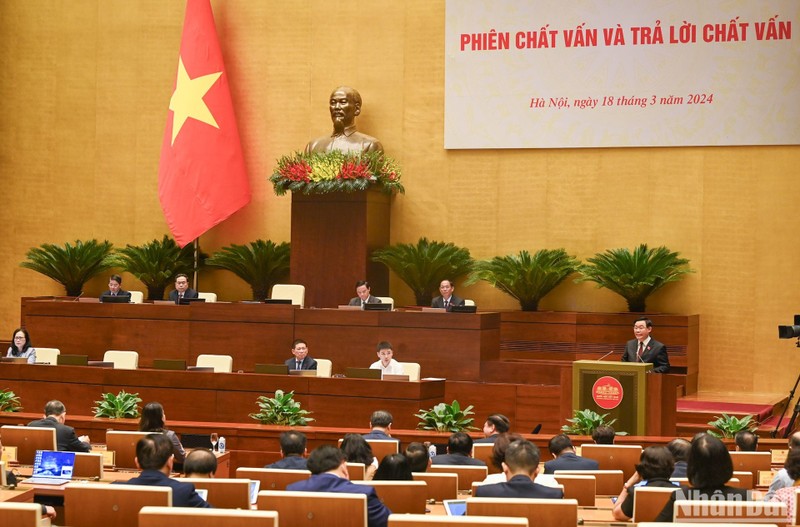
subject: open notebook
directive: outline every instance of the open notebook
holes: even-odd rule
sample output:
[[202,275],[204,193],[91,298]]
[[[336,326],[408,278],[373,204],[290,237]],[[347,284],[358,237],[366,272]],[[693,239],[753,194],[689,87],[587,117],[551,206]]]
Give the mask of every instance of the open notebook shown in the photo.
[[24,481],[29,484],[52,485],[61,485],[68,482],[72,479],[75,462],[75,452],[47,451],[37,450],[34,462],[33,476]]

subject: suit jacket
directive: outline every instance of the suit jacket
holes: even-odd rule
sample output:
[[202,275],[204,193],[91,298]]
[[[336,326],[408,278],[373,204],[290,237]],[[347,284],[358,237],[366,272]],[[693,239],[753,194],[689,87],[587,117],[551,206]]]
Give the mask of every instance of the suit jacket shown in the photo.
[[91,445],[79,440],[73,428],[62,424],[57,421],[55,417],[51,416],[46,418],[30,422],[27,426],[34,427],[43,427],[56,428],[57,451],[89,452],[91,449]]
[[446,454],[434,456],[431,460],[431,465],[463,465],[486,466],[485,462],[459,453],[454,454]]
[[[306,356],[303,361],[301,365],[300,370],[317,370],[317,363],[312,357]],[[296,370],[296,362],[298,361],[293,357],[286,360],[285,363],[290,370]]]
[[[674,468],[670,478],[683,478],[687,477],[687,461],[675,461]],[[785,470],[784,468],[780,470]]]
[[158,470],[154,470],[148,469],[141,472],[139,476],[131,479],[125,482],[119,481],[113,483],[122,484],[148,486],[166,486],[172,488],[172,506],[177,507],[191,507],[208,508],[212,506],[209,503],[203,500],[197,493],[193,484],[170,478]]
[[479,497],[516,498],[533,498],[556,499],[563,498],[563,493],[560,489],[549,487],[535,483],[528,477],[524,475],[516,475],[506,482],[478,486],[474,496]]
[[365,494],[367,498],[368,527],[386,527],[391,512],[379,499],[374,487],[353,484],[348,480],[331,473],[321,473],[323,474],[312,475],[309,479],[288,485],[286,489],[292,491],[331,492]]
[[596,460],[585,458],[578,456],[573,452],[569,452],[561,455],[555,459],[545,463],[544,470],[545,474],[554,474],[556,470],[599,470],[599,464]]
[[[352,306],[360,306],[361,304],[361,300],[358,296],[353,298],[349,301],[349,305]],[[370,295],[368,298],[366,303],[382,303],[382,301],[378,298],[374,296]]]
[[[640,362],[653,364],[653,373],[669,373],[670,366],[666,346],[662,343],[651,338],[644,351]],[[625,352],[622,357],[622,361],[627,362],[639,362],[636,356],[638,349],[638,339],[633,339],[627,342]]]
[[366,434],[362,435],[363,438],[369,440],[393,440],[399,442],[400,440],[392,437],[380,430],[372,430],[371,432]]
[[274,463],[265,466],[265,468],[275,469],[296,470],[307,470],[307,459],[298,455],[291,455],[281,459]]
[[[455,295],[451,295],[449,301],[449,305],[453,305],[464,306],[464,300],[459,297]],[[442,296],[438,296],[432,300],[431,307],[436,308],[444,308],[444,303]]]
[[[131,297],[131,293],[127,291],[120,289],[119,289],[116,296],[126,296],[130,298]],[[101,294],[99,298],[102,300],[103,296],[111,296],[112,294],[111,290],[107,290]]]
[[473,444],[478,443],[482,444],[491,443],[495,443],[499,435],[500,434],[493,434],[489,436],[484,438],[478,439],[473,441]]
[[[183,298],[192,299],[198,298],[198,292],[190,288],[186,288],[188,289],[184,293]],[[178,294],[177,290],[172,290],[169,294],[168,300],[178,303]]]

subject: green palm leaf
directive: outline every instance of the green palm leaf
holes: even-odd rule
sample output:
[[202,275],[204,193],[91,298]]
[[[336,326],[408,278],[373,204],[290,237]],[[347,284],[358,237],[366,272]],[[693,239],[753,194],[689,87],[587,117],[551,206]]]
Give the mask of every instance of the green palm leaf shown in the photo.
[[132,274],[148,288],[148,300],[162,300],[167,286],[172,282],[175,275],[183,274],[191,275],[194,271],[194,247],[190,244],[181,249],[171,237],[164,235],[162,240],[155,239],[140,246],[127,245],[124,249],[119,249],[115,257],[116,266]]
[[410,287],[414,294],[418,305],[429,305],[434,294],[438,289],[441,280],[446,279],[454,280],[470,272],[474,262],[471,257],[468,249],[459,247],[453,244],[435,241],[430,242],[425,238],[421,238],[416,244],[398,244],[374,251],[372,260],[385,265]]
[[85,283],[94,276],[107,270],[114,266],[111,254],[113,245],[107,240],[101,243],[94,239],[87,241],[76,240],[74,246],[67,242],[63,247],[52,244],[43,244],[38,247],[31,248],[26,254],[27,260],[20,263],[20,266],[40,273],[63,285],[68,296],[80,296]]
[[269,240],[265,241],[259,239],[247,245],[239,245],[233,244],[220,250],[207,259],[205,263],[210,266],[218,267],[232,272],[251,286],[253,296],[253,300],[265,300],[272,286],[288,277],[290,268],[290,244],[285,242],[278,245]]
[[518,300],[523,311],[536,311],[540,300],[557,286],[568,276],[577,270],[580,262],[563,249],[546,250],[538,250],[532,257],[527,250],[520,251],[518,255],[495,257],[490,260],[476,262],[472,274],[465,284],[470,284],[482,280]]
[[647,297],[670,282],[678,281],[686,274],[695,271],[688,267],[689,259],[679,258],[679,253],[673,252],[663,246],[649,250],[646,244],[642,244],[631,252],[628,248],[612,249],[588,259],[589,263],[581,266],[580,271],[584,275],[575,281],[592,281],[602,288],[607,288],[626,299],[630,312],[645,312],[645,302]]

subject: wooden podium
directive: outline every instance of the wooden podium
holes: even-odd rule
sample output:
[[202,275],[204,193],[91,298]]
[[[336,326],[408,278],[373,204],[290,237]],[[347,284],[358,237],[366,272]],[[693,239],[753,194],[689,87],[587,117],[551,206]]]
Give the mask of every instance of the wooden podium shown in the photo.
[[338,192],[311,196],[296,192],[292,196],[290,282],[306,286],[305,307],[335,307],[348,302],[355,294],[355,282],[364,279],[369,280],[374,296],[389,296],[388,268],[371,260],[372,252],[389,244],[390,224],[390,196],[376,189],[351,193]]
[[647,372],[652,370],[652,364],[646,363],[614,362],[589,360],[582,360],[573,362],[573,410],[589,409],[601,414],[609,414],[608,419],[617,419],[613,426],[617,432],[623,431],[631,435],[645,435],[646,427],[646,417]]

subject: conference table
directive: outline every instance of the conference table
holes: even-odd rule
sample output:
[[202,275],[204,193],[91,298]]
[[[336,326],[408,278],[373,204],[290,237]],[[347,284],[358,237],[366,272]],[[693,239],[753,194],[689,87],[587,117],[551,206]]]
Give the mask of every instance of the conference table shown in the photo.
[[291,358],[291,343],[299,337],[307,341],[311,357],[333,360],[333,374],[343,374],[348,367],[367,367],[376,360],[376,344],[387,340],[393,345],[396,361],[420,363],[422,377],[440,377],[454,380],[481,381],[481,362],[498,360],[500,344],[500,313],[468,313],[429,312],[417,310],[384,312],[343,309],[301,309],[293,306],[256,303],[194,303],[190,305],[158,304],[115,304],[47,299],[22,298],[21,321],[37,346],[59,348],[62,354],[87,355],[90,360],[101,360],[106,350],[130,350],[139,352],[139,367],[152,367],[154,359],[184,359],[191,366],[200,354],[220,354],[233,356],[233,371],[253,371],[257,363],[280,364]]

